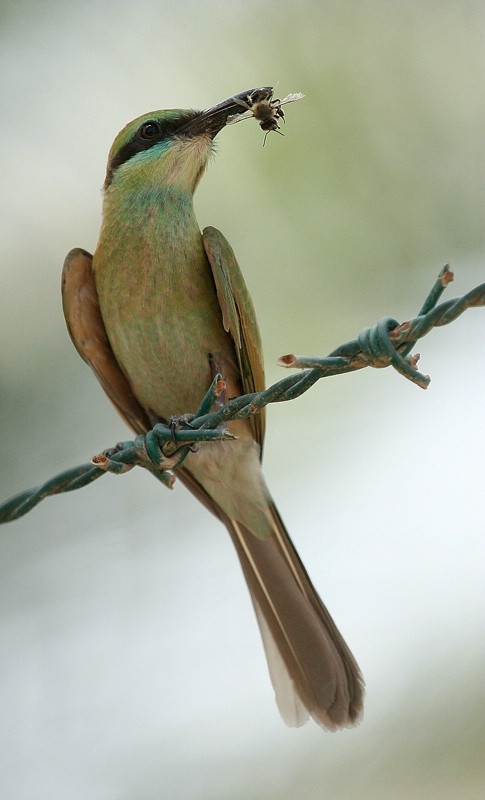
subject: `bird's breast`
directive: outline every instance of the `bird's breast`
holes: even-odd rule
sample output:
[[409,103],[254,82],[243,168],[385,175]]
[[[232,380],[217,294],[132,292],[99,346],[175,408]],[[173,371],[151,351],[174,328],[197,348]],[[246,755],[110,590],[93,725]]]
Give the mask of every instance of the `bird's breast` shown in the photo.
[[149,197],[111,198],[106,201],[103,225],[93,264],[100,307],[107,333],[117,361],[129,379],[136,397],[144,407],[163,417],[195,411],[212,378],[209,353],[223,353],[229,360],[234,360],[233,342],[224,330],[211,271],[203,246],[201,234],[192,207],[191,197],[179,196],[172,191]]

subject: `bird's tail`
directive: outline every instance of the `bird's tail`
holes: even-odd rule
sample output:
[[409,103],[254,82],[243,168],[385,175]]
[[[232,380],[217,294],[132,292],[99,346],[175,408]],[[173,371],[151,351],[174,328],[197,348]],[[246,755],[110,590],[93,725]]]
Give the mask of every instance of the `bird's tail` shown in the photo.
[[278,708],[286,724],[290,726],[300,726],[311,716],[319,725],[328,730],[350,727],[357,723],[362,712],[364,688],[362,675],[354,658],[330,615],[317,594],[274,505],[270,508],[274,523],[274,534],[260,540],[236,520],[225,520],[238,554],[255,609],[260,628]]

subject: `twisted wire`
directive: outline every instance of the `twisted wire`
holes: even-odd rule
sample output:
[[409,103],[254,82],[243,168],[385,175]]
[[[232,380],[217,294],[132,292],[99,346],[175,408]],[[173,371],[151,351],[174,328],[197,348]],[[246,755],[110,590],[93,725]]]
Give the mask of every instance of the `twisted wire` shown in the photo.
[[468,309],[485,305],[485,284],[480,285],[463,296],[435,305],[453,276],[446,265],[441,271],[417,316],[401,324],[389,317],[384,317],[372,327],[364,329],[356,338],[340,346],[324,358],[289,355],[283,356],[277,362],[282,366],[301,370],[284,378],[264,391],[247,394],[233,399],[215,411],[211,411],[224,386],[221,375],[216,376],[195,414],[171,419],[168,425],[159,423],[144,436],[137,436],[135,440],[118,443],[115,447],[94,456],[90,463],[71,468],[57,475],[38,487],[24,491],[0,505],[0,523],[5,523],[19,518],[30,511],[46,497],[82,488],[108,473],[122,474],[137,466],[145,468],[167,487],[172,488],[175,478],[173,473],[183,462],[189,452],[203,442],[235,438],[226,428],[227,422],[251,416],[270,403],[288,401],[297,398],[322,378],[368,367],[381,368],[392,366],[399,374],[425,389],[430,381],[429,376],[421,374],[416,367],[418,357],[408,355],[416,342],[435,328],[451,323]]

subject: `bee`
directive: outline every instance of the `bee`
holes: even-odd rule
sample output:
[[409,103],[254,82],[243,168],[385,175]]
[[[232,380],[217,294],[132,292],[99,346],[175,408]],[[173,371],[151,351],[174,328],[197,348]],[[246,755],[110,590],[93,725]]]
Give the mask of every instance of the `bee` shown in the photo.
[[282,105],[301,99],[305,96],[301,93],[294,93],[289,95],[282,100],[277,99],[273,99],[273,90],[268,88],[255,90],[244,98],[234,98],[239,105],[247,110],[237,114],[228,120],[228,124],[232,124],[253,117],[258,120],[261,128],[265,133],[263,144],[265,144],[268,133],[273,131],[283,135],[280,128],[279,121],[284,121],[284,113]]

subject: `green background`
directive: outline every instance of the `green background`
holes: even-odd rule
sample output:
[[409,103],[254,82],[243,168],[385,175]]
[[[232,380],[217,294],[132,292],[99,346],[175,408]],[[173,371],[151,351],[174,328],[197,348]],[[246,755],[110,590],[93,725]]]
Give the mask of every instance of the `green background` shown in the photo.
[[[276,711],[256,624],[235,556],[224,530],[179,486],[170,494],[143,473],[105,479],[79,493],[52,499],[0,532],[0,668],[0,791],[5,800],[227,800],[405,799],[482,799],[485,775],[483,474],[485,362],[482,357],[485,312],[477,310],[420,343],[420,369],[434,378],[425,393],[389,371],[366,371],[321,383],[299,401],[270,408],[265,463],[268,482],[310,573],[364,670],[368,688],[365,719],[357,729],[329,736],[312,724],[296,731],[285,728]],[[385,314],[404,320],[415,314],[442,264],[449,261],[457,276],[447,295],[461,294],[484,280],[485,7],[479,2],[205,2],[18,2],[0,6],[1,125],[0,400],[2,499],[42,481],[127,436],[126,429],[73,349],[62,318],[58,280],[64,256],[74,245],[94,250],[99,226],[105,159],[114,136],[130,118],[159,107],[207,107],[250,87],[277,84],[277,97],[302,90],[306,99],[286,107],[284,137],[263,135],[254,121],[231,126],[218,137],[218,153],[196,195],[199,223],[220,226],[237,253],[258,310],[270,383],[285,375],[274,363],[285,352],[323,355]]]

